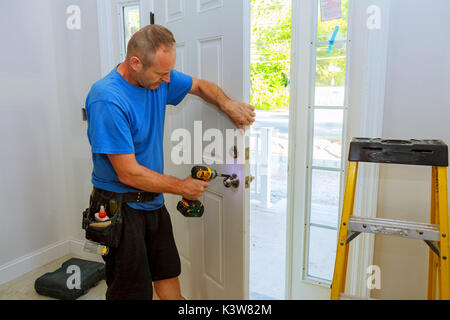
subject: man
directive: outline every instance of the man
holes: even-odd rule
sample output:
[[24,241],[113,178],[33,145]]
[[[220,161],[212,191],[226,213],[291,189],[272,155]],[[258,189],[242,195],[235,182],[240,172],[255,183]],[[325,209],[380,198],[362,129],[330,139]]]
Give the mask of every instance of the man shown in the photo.
[[147,192],[159,194],[154,200],[143,203],[128,203],[122,207],[123,223],[123,232],[119,247],[111,250],[104,258],[106,263],[107,299],[152,299],[153,295],[152,283],[160,299],[182,299],[178,277],[181,271],[180,261],[173,237],[172,228],[169,215],[164,205],[163,192],[182,196],[190,200],[197,200],[208,186],[207,182],[199,181],[189,177],[183,180],[163,175],[163,140],[165,109],[167,104],[178,105],[188,93],[193,94],[218,107],[226,113],[239,129],[243,130],[244,126],[253,124],[256,115],[253,106],[229,99],[219,87],[209,82],[193,78],[175,70],[176,54],[175,41],[172,33],[167,29],[158,25],[151,25],[139,30],[129,41],[126,60],[103,79],[94,84],[85,104],[88,118],[88,135],[92,150],[94,167],[92,175],[92,182],[95,188],[116,193]]

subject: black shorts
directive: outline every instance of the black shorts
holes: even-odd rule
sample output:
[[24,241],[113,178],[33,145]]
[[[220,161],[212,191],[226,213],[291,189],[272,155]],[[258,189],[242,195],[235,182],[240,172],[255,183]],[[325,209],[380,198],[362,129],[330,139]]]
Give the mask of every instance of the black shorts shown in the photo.
[[106,295],[106,300],[151,300],[153,296],[153,289],[152,282],[178,277],[181,272],[180,258],[174,240],[170,216],[165,206],[155,211],[136,210],[124,203],[122,212],[123,218],[123,232],[119,247],[111,250],[104,258],[105,262],[107,290]]

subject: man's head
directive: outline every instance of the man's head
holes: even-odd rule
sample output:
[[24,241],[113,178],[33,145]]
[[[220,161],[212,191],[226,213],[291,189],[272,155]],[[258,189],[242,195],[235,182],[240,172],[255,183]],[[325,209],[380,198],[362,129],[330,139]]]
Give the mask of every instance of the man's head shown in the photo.
[[138,85],[147,89],[157,89],[162,82],[170,82],[170,71],[175,68],[176,58],[175,40],[171,31],[164,27],[159,25],[149,25],[136,32],[128,43],[126,62],[131,76]]

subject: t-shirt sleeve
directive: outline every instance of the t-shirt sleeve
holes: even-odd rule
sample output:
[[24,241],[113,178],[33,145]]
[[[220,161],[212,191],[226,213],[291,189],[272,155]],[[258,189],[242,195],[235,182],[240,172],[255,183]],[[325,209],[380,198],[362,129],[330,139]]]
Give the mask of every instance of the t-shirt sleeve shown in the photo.
[[167,104],[176,106],[181,102],[192,88],[193,81],[192,77],[189,76],[181,72],[174,70],[172,70],[170,75],[171,79],[169,85],[168,84]]
[[92,153],[105,154],[133,154],[135,151],[131,132],[129,122],[125,113],[119,106],[111,102],[100,101],[92,104],[89,109],[88,116],[88,135],[92,148]]

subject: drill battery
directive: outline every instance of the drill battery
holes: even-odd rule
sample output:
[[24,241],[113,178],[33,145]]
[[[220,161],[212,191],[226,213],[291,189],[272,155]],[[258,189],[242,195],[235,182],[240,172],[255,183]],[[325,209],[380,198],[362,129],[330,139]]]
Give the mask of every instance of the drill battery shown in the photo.
[[177,210],[184,216],[189,218],[196,217],[202,217],[204,212],[204,208],[203,204],[199,201],[191,201],[184,199],[183,199],[178,203],[177,208]]
[[[183,216],[191,218],[192,217],[202,217],[204,212],[204,205],[198,200],[189,200],[184,198],[178,203],[177,208],[178,210]],[[214,179],[218,176],[218,173],[214,170],[208,167],[204,166],[194,166],[191,171],[191,175],[193,179],[201,180],[207,182]]]

